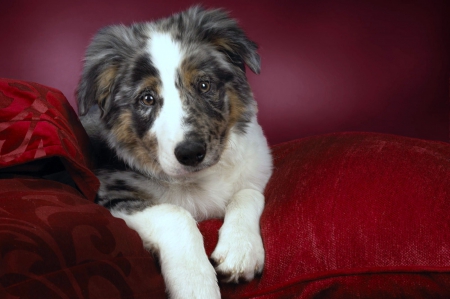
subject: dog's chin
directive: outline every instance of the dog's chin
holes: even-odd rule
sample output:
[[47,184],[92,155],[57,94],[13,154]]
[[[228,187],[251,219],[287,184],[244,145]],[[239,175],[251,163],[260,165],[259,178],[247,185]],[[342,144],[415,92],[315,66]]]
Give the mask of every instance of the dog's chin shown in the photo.
[[166,176],[176,180],[182,180],[186,178],[190,178],[195,177],[202,174],[203,173],[208,169],[217,163],[217,162],[213,163],[210,162],[206,163],[202,163],[194,167],[190,166],[185,166],[181,164],[178,164],[172,167],[162,167],[162,169]]
[[166,174],[172,178],[177,179],[182,179],[186,177],[190,177],[194,176],[206,168],[199,168],[195,167],[197,168],[181,168],[174,170],[170,172],[166,172]]

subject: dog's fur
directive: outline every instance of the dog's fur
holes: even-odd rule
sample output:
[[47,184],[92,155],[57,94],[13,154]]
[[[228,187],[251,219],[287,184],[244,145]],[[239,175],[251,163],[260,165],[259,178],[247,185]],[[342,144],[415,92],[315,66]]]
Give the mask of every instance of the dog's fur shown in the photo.
[[[250,280],[264,268],[264,250],[260,234],[259,221],[264,205],[263,191],[271,173],[272,163],[268,145],[256,118],[257,107],[245,76],[245,64],[255,73],[260,72],[260,60],[255,43],[249,40],[234,20],[221,10],[204,10],[198,6],[186,11],[155,22],[135,24],[129,27],[120,25],[107,27],[99,31],[87,49],[83,73],[77,91],[79,113],[99,156],[98,176],[101,182],[97,201],[139,233],[145,247],[158,255],[169,295],[173,298],[221,298],[215,271],[236,283],[239,279]],[[219,241],[210,259],[216,264],[215,270],[206,256],[201,235],[195,221],[224,217],[224,223],[219,233]]]

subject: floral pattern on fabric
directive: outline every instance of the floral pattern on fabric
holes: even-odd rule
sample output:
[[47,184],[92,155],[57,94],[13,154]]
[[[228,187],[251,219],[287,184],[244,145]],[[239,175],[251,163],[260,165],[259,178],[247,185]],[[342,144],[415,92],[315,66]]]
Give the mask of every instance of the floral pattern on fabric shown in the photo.
[[153,257],[143,249],[139,236],[128,228],[123,222],[111,216],[108,210],[84,199],[79,192],[68,186],[57,182],[33,179],[16,179],[0,179],[0,298],[114,298],[147,298],[151,294],[159,294],[164,297],[164,284]]
[[93,165],[89,150],[89,141],[87,135],[73,110],[62,93],[55,89],[38,84],[7,79],[0,79],[0,167],[7,167],[22,164],[43,158],[56,156],[60,157],[78,187],[88,199],[93,200],[99,185],[98,180],[90,170]]

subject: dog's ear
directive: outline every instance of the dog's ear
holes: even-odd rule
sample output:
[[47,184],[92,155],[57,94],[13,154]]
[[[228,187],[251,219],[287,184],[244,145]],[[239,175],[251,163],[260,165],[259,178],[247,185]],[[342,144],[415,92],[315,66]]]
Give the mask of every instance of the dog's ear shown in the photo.
[[101,29],[94,37],[86,52],[83,71],[76,93],[79,115],[81,116],[86,114],[93,105],[99,105],[103,116],[110,110],[111,98],[114,88],[118,70],[124,62],[126,58],[131,52],[133,48],[130,43],[133,39],[133,34],[129,28],[120,25],[118,26],[112,26]]
[[210,10],[204,10],[201,6],[196,6],[190,9],[190,13],[194,14],[194,18],[197,22],[198,33],[200,38],[201,39],[211,43],[220,51],[226,54],[232,63],[245,70],[244,62],[256,74],[260,74],[260,57],[257,51],[258,47],[256,43],[250,40],[234,19],[231,19],[226,11],[220,9]]

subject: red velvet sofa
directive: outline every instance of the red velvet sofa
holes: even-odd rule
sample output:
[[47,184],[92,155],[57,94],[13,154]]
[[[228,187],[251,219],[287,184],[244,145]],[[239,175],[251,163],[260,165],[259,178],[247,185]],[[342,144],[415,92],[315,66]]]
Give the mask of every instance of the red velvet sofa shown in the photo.
[[[227,2],[206,0],[206,6],[225,7],[231,11],[251,37],[259,43],[263,66],[261,76],[248,75],[259,105],[259,118],[271,145],[274,158],[274,173],[266,189],[266,207],[261,219],[261,228],[266,254],[266,263],[262,276],[248,283],[220,285],[224,298],[450,298],[450,178],[449,111],[449,50],[445,41],[445,1],[281,1],[261,1],[257,4],[234,0]],[[99,27],[111,23],[136,21],[164,16],[189,6],[187,1],[170,0],[157,4],[142,0],[74,1],[69,4],[54,0],[38,1],[11,1],[0,9],[0,28],[4,28],[0,50],[0,78],[0,82],[0,298],[165,298],[164,284],[156,259],[144,249],[137,234],[103,208],[92,203],[99,183],[92,172],[95,162],[90,155],[88,138],[77,118],[73,93],[81,70],[81,58],[90,38]],[[199,223],[208,255],[214,250],[222,220],[214,219]]]

